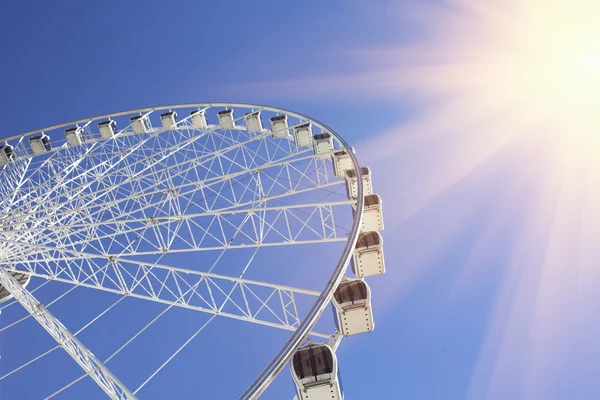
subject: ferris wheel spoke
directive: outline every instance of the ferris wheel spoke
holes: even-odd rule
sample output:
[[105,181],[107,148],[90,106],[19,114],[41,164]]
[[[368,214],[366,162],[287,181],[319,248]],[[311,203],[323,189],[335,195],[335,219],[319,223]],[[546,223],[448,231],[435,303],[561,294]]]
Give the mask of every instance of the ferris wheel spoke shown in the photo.
[[[182,242],[180,246],[198,249],[205,247],[211,250],[220,249],[214,244],[221,244],[221,249],[225,244],[227,235],[222,231],[223,226],[213,223],[217,219],[230,219],[234,216],[252,213],[263,223],[272,215],[271,222],[276,217],[279,224],[275,221],[268,223],[273,230],[271,238],[279,238],[279,244],[286,244],[298,241],[300,233],[314,231],[313,241],[318,236],[313,227],[322,228],[322,238],[329,239],[339,237],[334,220],[334,208],[338,208],[356,201],[332,201],[310,204],[288,205],[273,205],[273,202],[281,202],[282,196],[275,196],[263,199],[271,205],[263,207],[255,207],[256,201],[247,202],[244,206],[253,205],[248,209],[229,207],[216,211],[209,211],[198,213],[154,217],[123,219],[116,221],[65,224],[67,225],[51,224],[51,228],[46,227],[30,229],[26,228],[15,229],[8,238],[17,241],[13,236],[28,239],[20,242],[33,243],[39,241],[61,247],[83,251],[89,247],[96,248],[97,253],[105,253],[104,249],[97,248],[107,240],[120,244],[121,249],[134,247],[139,250],[141,243],[156,247],[156,242],[149,239],[150,234],[165,231],[170,234],[169,244],[175,239]],[[262,237],[255,237],[241,246],[253,246],[255,241],[265,242]],[[298,194],[315,188],[298,190]],[[204,231],[203,236],[197,237],[198,232]],[[330,183],[321,189],[333,187]],[[301,219],[310,222],[303,225]],[[203,224],[202,222],[212,221],[212,224]],[[310,220],[304,219],[308,215]],[[157,248],[164,249],[164,245]],[[340,184],[335,181],[333,185]],[[18,254],[22,257],[26,254]],[[177,228],[173,229],[174,224]]]
[[[216,215],[239,214],[258,212],[263,212],[287,209],[297,209],[313,207],[331,207],[349,205],[355,205],[357,200],[343,200],[341,201],[333,201],[314,203],[310,203],[291,205],[284,204],[280,205],[271,205],[262,207],[240,208],[229,207],[217,210],[213,210],[197,213],[140,218],[136,218],[108,221],[88,223],[77,222],[63,225],[55,231],[63,231],[67,229],[71,232],[77,232],[78,229],[102,226],[115,226],[114,231],[124,231],[127,226],[127,231],[134,232],[143,229],[146,224],[153,224],[157,225],[166,224],[173,221],[180,221],[202,217],[207,217]],[[10,232],[14,234],[19,234],[29,232],[34,232],[49,231],[48,227],[42,227],[38,228],[26,228],[12,229]],[[280,197],[269,197],[264,200],[265,203],[271,200],[276,200]],[[50,236],[44,236],[43,239],[56,240]],[[250,205],[256,202],[245,203],[244,206]],[[137,227],[135,224],[141,224]]]
[[108,395],[112,398],[119,399],[134,399],[136,398],[99,360],[40,303],[11,275],[4,268],[0,268],[0,284],[10,292],[21,304],[78,364],[79,364],[100,387]]
[[[46,220],[48,227],[34,228],[30,228],[29,224],[19,223],[26,227],[15,227],[14,235],[37,232],[37,235],[44,231],[54,232],[54,235],[45,235],[41,237],[45,240],[54,240],[53,236],[69,236],[69,234],[80,235],[79,230],[68,230],[69,226],[84,219],[84,224],[80,223],[81,229],[87,233],[85,240],[93,239],[97,233],[97,219],[88,217],[80,211],[76,215],[71,217],[73,222],[67,222],[55,217]],[[245,202],[224,207],[220,209],[224,211],[233,210],[238,207],[256,204],[257,202],[274,200],[280,202],[283,198],[298,194],[305,194],[310,191],[317,190],[327,190],[327,188],[340,185],[342,181],[336,181],[319,185],[312,187],[312,181],[308,180],[308,184],[303,184],[309,188],[303,189],[298,189],[299,185],[303,183],[303,177],[307,175],[302,175],[300,180],[291,185],[291,192],[283,193],[268,197],[263,197],[259,199],[254,198]],[[161,214],[166,215],[170,218],[178,219],[176,213],[160,211],[157,204],[154,204],[154,211],[151,215],[157,216],[144,219],[149,220],[158,218]],[[119,219],[115,222],[126,221],[122,218],[140,213],[134,212],[118,214]],[[210,206],[195,204],[197,209],[205,209],[210,208]],[[285,185],[280,187],[288,191],[290,186]],[[111,220],[107,220],[103,224],[110,224]],[[252,188],[251,193],[256,194]],[[273,192],[272,187],[268,191]],[[201,196],[206,199],[207,195]],[[190,200],[188,205],[194,201]],[[266,178],[262,181],[269,181]],[[139,231],[144,228],[138,228]],[[124,232],[122,228],[119,229]]]
[[[63,298],[77,288],[78,286],[75,285],[66,290],[65,292],[59,295],[53,300],[44,305],[44,307],[48,308],[50,307],[55,303]],[[5,325],[1,328],[0,329],[0,333],[10,328],[15,326],[24,321],[28,319],[33,316],[30,314],[27,315],[9,324]],[[29,293],[33,295],[34,291],[33,290],[29,292]]]
[[[200,198],[205,200],[205,204],[204,209],[208,210],[214,208],[214,201],[210,205],[207,200],[210,197],[225,201],[231,204],[236,204],[232,200],[236,195],[235,190],[237,185],[243,194],[252,195],[253,193],[248,183],[244,184],[239,178],[250,179],[254,173],[260,169],[260,166],[255,169],[228,174],[202,180],[187,180],[180,184],[169,187],[163,181],[155,182],[145,188],[147,190],[138,194],[126,193],[121,193],[123,197],[120,201],[118,198],[108,202],[100,203],[92,203],[88,208],[115,209],[116,218],[121,215],[128,215],[132,211],[121,212],[123,211],[119,205],[128,201],[139,201],[140,207],[135,210],[142,211],[163,203],[165,196],[178,197],[189,196],[192,198],[200,193]],[[289,168],[289,165],[299,162],[305,162],[313,157],[303,158],[283,161],[276,163],[262,165],[263,169],[269,168]],[[92,217],[98,214],[100,212],[92,213]],[[148,189],[154,189],[159,187],[161,188],[152,191]],[[238,195],[238,202],[242,201]],[[226,193],[221,191],[226,189]]]
[[[62,250],[49,250],[38,257],[18,262],[8,262],[5,267],[9,271],[27,271],[32,276],[110,292],[203,312],[287,330],[294,330],[300,321],[296,305],[298,296],[305,297],[318,296],[319,292],[223,275],[136,261],[124,258],[108,259],[92,254],[72,253]],[[330,336],[322,333],[313,333],[317,336],[324,337]]]
[[[287,169],[288,175],[296,177],[301,180],[307,180],[311,178],[306,174],[302,175],[295,171],[300,170],[294,165],[298,163],[310,163],[315,157],[309,156],[262,165],[253,169],[206,179],[202,181],[194,181],[188,180],[178,185],[171,187],[166,186],[163,180],[159,180],[147,186],[143,189],[133,187],[125,191],[111,193],[113,197],[101,203],[95,203],[89,198],[86,204],[80,199],[76,202],[58,204],[48,209],[47,213],[36,218],[26,218],[28,222],[43,221],[49,214],[59,218],[74,214],[89,216],[89,222],[93,222],[94,218],[106,212],[111,212],[117,215],[123,215],[123,209],[118,205],[128,202],[132,204],[144,204],[136,210],[141,211],[150,208],[153,204],[162,202],[164,194],[176,193],[180,196],[195,195],[198,190],[205,191],[210,191],[210,195],[216,198],[229,200],[227,196],[219,192],[217,185],[221,183],[221,187],[229,187],[231,192],[234,193],[234,183],[239,183],[239,177],[250,176],[257,171],[265,172],[271,169]],[[70,205],[71,209],[61,212],[56,212],[61,208]],[[14,217],[18,224],[22,219],[17,213]],[[102,192],[95,200],[108,194],[110,192]],[[90,209],[98,210],[87,214]],[[152,191],[150,190],[157,187],[161,189]],[[207,201],[205,207],[209,207]]]
[[[60,345],[56,345],[45,352],[33,358],[22,364],[10,371],[1,376],[0,377],[0,381],[1,381],[39,360],[61,347]],[[85,330],[109,311],[127,297],[125,296],[121,296],[114,302],[110,305],[103,311],[97,315],[86,324],[74,333],[73,334],[75,337]],[[47,307],[51,305],[49,303]]]
[[[331,339],[336,334],[316,332],[314,327],[341,280],[358,239],[364,206],[363,183],[371,191],[369,169],[361,169],[345,141],[328,127],[300,114],[269,107],[222,103],[151,108],[101,116],[10,137],[11,145],[1,150],[0,185],[0,254],[3,266],[0,288],[12,275],[71,285],[69,290],[96,290],[147,301],[146,307],[166,306],[164,310],[103,362],[109,361],[173,306],[206,313],[209,322],[219,316],[292,332],[288,342],[246,393],[260,393],[290,358],[304,337]],[[308,244],[311,248],[342,249],[342,254],[322,292],[281,285],[272,276],[272,283],[248,279],[250,272],[262,277],[270,271],[255,256],[281,261],[277,254],[287,246]],[[150,381],[203,330],[202,326],[136,388],[134,395]],[[381,217],[381,198],[373,196],[370,215]],[[95,377],[102,388],[110,388],[106,373]],[[9,376],[44,357],[34,357],[11,372]],[[62,333],[56,324],[49,332],[56,338]],[[84,375],[54,393],[53,397],[86,376]],[[16,323],[0,329],[20,329],[17,313]],[[71,355],[77,360],[78,345],[71,345]],[[233,107],[249,111],[235,117]],[[353,166],[356,177],[343,172]],[[96,368],[86,360],[82,367]],[[178,120],[180,112],[190,115]],[[15,285],[13,294],[22,293]]]
[[[257,194],[254,188],[246,186],[237,190],[242,192],[237,199],[238,205],[223,195],[219,188],[215,189],[210,184],[201,188],[194,187],[177,195],[177,199],[186,199],[188,205],[192,205],[201,210],[208,210],[215,207],[215,202],[209,204],[207,200],[209,192],[215,198],[226,198],[229,204],[222,209],[245,205],[272,198],[279,198],[308,191],[312,189],[321,189],[332,184],[326,183],[314,186],[314,179],[301,169],[296,168],[292,163],[282,163],[278,166],[279,172],[271,174],[264,170],[260,171],[262,182],[273,182],[268,190],[269,194],[274,193],[275,187],[279,189],[274,196],[256,199]],[[163,207],[169,199],[163,199],[142,207],[137,207],[133,211],[125,212],[119,207],[114,204],[110,206],[100,207],[92,216],[88,209],[76,209],[71,217],[75,220],[79,219],[91,224],[99,220],[112,221],[109,218],[99,218],[96,214],[107,211],[114,215],[112,220],[116,218],[120,219],[133,215],[141,215],[145,216],[149,214],[154,217],[162,215],[174,215]],[[53,215],[44,218],[40,217],[35,221],[39,227],[43,221],[48,226],[60,227],[66,224],[60,219],[61,215]],[[291,176],[293,170],[295,180],[291,180],[286,184],[275,185],[277,178],[285,170],[287,176]],[[204,201],[203,205],[198,203],[193,200],[199,193]],[[311,160],[305,168],[308,168],[315,159],[309,158],[304,160]],[[298,190],[298,187],[303,184],[309,188]],[[338,180],[333,183],[338,185],[342,182]],[[249,200],[244,202],[248,196]]]
[[[335,210],[345,208],[351,201],[281,206],[271,206],[174,216],[128,220],[92,226],[79,225],[81,230],[68,226],[69,235],[64,235],[65,229],[56,229],[56,235],[44,233],[43,241],[49,245],[74,251],[89,251],[90,247],[98,254],[110,254],[128,257],[142,255],[255,247],[261,245],[272,246],[321,242],[336,242],[346,240],[347,231],[335,225],[334,220]],[[94,228],[94,236],[90,238],[89,231]],[[255,228],[258,224],[262,227],[259,232]],[[108,248],[100,248],[108,242]],[[234,242],[229,239],[236,235]]]
[[[89,201],[86,196],[95,195],[96,197],[101,196],[106,192],[110,192],[124,184],[132,184],[143,179],[148,179],[152,176],[157,176],[153,183],[161,183],[160,176],[168,173],[172,170],[186,164],[191,164],[184,172],[194,170],[221,157],[231,151],[265,137],[266,133],[261,136],[255,136],[245,141],[235,142],[226,148],[212,149],[209,153],[204,147],[199,150],[193,152],[193,157],[187,156],[182,163],[169,166],[166,162],[177,154],[187,150],[195,141],[207,135],[212,136],[217,134],[213,129],[162,151],[150,148],[154,152],[150,155],[145,155],[138,160],[128,163],[123,162],[127,159],[125,156],[134,154],[134,150],[121,150],[117,159],[110,158],[102,161],[97,165],[107,167],[102,169],[89,167],[65,182],[71,184],[72,188],[59,194],[64,197],[75,198],[82,202]],[[94,184],[99,184],[98,177],[102,177],[110,185],[103,187],[98,187],[86,195],[84,191],[90,188]],[[135,144],[130,147],[137,150],[145,148],[139,144]],[[125,180],[114,184],[115,176]],[[159,136],[151,136],[145,139],[148,141]],[[50,203],[37,204],[38,207],[49,204]],[[139,171],[135,171],[136,166],[142,167]],[[59,188],[52,187],[52,192]],[[161,170],[156,168],[163,164]],[[95,160],[91,156],[89,160]],[[144,171],[147,175],[141,175]],[[45,176],[41,180],[47,180]],[[83,192],[84,196],[78,196]],[[120,168],[115,168],[123,164]]]
[[[98,233],[98,224],[80,225],[79,229],[70,230],[69,225],[61,225],[59,221],[49,221],[50,229],[46,227],[42,228],[38,228],[31,231],[27,228],[18,229],[14,234],[7,234],[8,241],[4,241],[10,244],[11,240],[26,243],[35,243],[41,239],[42,242],[50,243],[55,242],[59,246],[66,246],[65,242],[72,243],[87,243],[95,238],[101,237]],[[144,231],[148,222],[163,224],[177,217],[167,216],[163,220],[150,218],[133,221],[138,222],[144,221],[137,229],[133,230],[129,227],[129,231],[125,230],[123,225],[118,221],[115,222],[114,233],[106,237],[113,237],[120,233],[126,233],[138,235],[140,231]],[[339,185],[339,181],[315,188],[304,189],[278,196],[270,197],[264,200],[280,202],[287,196],[298,194],[305,194],[313,190],[319,189],[322,190]],[[236,208],[232,207],[223,208],[220,212],[235,212]],[[325,218],[323,220],[323,226],[335,226]],[[6,256],[13,259],[16,255],[7,249]],[[250,201],[240,206],[254,205],[256,201]],[[80,237],[79,242],[72,241],[73,237]],[[334,219],[332,210],[329,214],[332,220]],[[199,214],[199,216],[208,215],[212,212],[207,212],[207,214]],[[18,256],[26,256],[24,252]],[[331,202],[330,206],[337,205]],[[131,244],[131,239],[126,241]],[[272,209],[281,209],[276,207]]]

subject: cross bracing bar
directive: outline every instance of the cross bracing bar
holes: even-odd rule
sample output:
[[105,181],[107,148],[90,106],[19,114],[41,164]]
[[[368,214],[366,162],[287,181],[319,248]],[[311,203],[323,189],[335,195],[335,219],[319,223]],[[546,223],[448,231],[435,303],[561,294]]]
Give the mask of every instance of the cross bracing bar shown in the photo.
[[[93,254],[77,253],[31,245],[38,252],[18,261],[5,261],[6,269],[10,271],[26,271],[32,276],[100,290],[203,312],[291,331],[294,331],[300,322],[297,306],[298,297],[309,298],[318,297],[320,293],[315,291],[210,273],[130,260],[125,258],[104,258]],[[329,338],[329,334],[314,332],[315,336]]]
[[[360,194],[357,205],[357,211],[354,215],[354,222],[345,248],[342,256],[330,280],[322,293],[318,298],[309,313],[307,318],[303,321],[285,346],[263,373],[253,384],[243,396],[243,398],[254,398],[261,393],[264,389],[268,385],[290,358],[295,348],[297,348],[301,340],[311,330],[315,323],[317,318],[329,301],[334,290],[343,275],[343,268],[348,261],[349,252],[354,246],[358,232],[358,228],[362,212],[363,200]],[[348,147],[345,141],[324,124],[297,113],[270,107],[242,104],[210,103],[204,104],[192,104],[150,108],[139,110],[134,110],[121,113],[106,115],[68,123],[43,129],[46,131],[58,129],[84,122],[89,124],[93,121],[97,122],[102,119],[109,117],[116,117],[120,115],[130,115],[133,113],[151,113],[157,110],[191,107],[198,108],[203,107],[207,108],[214,107],[236,107],[249,108],[253,111],[258,110],[262,110],[277,113],[283,113],[287,115],[300,120],[300,123],[310,121],[314,127],[331,134],[338,142],[342,147]],[[101,171],[104,165],[101,160],[96,160],[94,154],[90,153],[85,155],[84,161],[92,159],[87,165],[83,162],[78,166],[79,170],[71,172],[74,176],[87,169],[94,170],[97,175],[95,179],[101,181],[100,176],[107,170]],[[105,181],[100,183],[92,181],[90,176],[89,186],[90,190],[100,189],[101,190],[109,185],[117,183],[119,179],[128,174],[135,174],[136,169],[132,171],[121,172],[110,175]],[[82,210],[82,214],[80,217],[76,212],[67,215],[61,222],[65,223],[77,222],[84,223],[93,210]],[[179,213],[185,212],[185,204],[182,204],[178,197],[169,193],[173,201],[160,203],[162,207],[164,203],[170,210],[177,209]],[[132,160],[136,157],[139,161],[145,156],[147,157],[152,151],[152,146],[142,147],[139,148],[141,153],[136,156],[132,154],[128,157]],[[55,166],[53,166],[39,178],[37,182],[47,182],[48,176],[56,175],[55,171],[61,171]],[[54,208],[55,215],[63,210],[56,207],[65,203],[60,201],[68,197],[67,196],[55,199],[51,203],[50,209]],[[109,144],[103,151],[107,155],[114,158],[125,149],[111,149]],[[227,162],[227,157],[215,158],[215,163],[209,164],[211,169],[215,166],[221,167],[224,171],[222,164]],[[32,131],[6,139],[8,140],[28,138],[26,137],[37,133],[40,131]],[[138,136],[132,134],[123,136],[122,141],[125,142],[133,143]],[[8,208],[17,210],[21,204],[10,204],[2,203],[4,214]],[[103,206],[98,215],[102,216],[106,214],[110,215],[111,206]],[[26,195],[20,194],[14,197],[19,200],[26,200],[34,207],[36,206],[35,202],[30,202]],[[320,178],[329,175],[318,172],[314,174],[317,183],[324,184]],[[141,199],[131,199],[126,205],[140,206],[142,201]],[[135,184],[132,180],[132,185],[147,185],[153,183],[140,178]],[[355,171],[359,174],[359,164],[352,153],[351,158],[354,163]],[[40,198],[40,195],[46,195],[48,191],[46,193],[36,192],[34,188],[32,191],[32,197]],[[334,225],[333,220],[333,214],[322,219],[328,221],[329,224]],[[247,165],[255,168],[258,164],[254,161],[260,159],[256,157]],[[16,168],[18,164],[23,165],[22,161],[9,164],[8,169],[11,167]],[[284,149],[286,145],[291,147],[289,140],[282,140],[283,147],[279,149]],[[79,148],[69,149],[64,153],[74,152],[73,153],[81,152]],[[105,143],[118,142],[112,139],[108,141],[98,141],[102,147]],[[39,166],[40,162],[36,160],[37,164],[33,168],[40,172]],[[168,181],[170,188],[179,183]],[[0,217],[0,226],[9,220],[4,220]],[[151,209],[143,211],[149,213],[144,216],[151,216]],[[361,191],[361,183],[359,180],[358,184],[359,194]],[[103,165],[97,171],[93,169],[98,165]],[[78,204],[79,207],[87,207],[87,204]],[[48,221],[47,215],[43,215],[43,220]],[[97,220],[107,220],[103,218],[95,218],[96,222]],[[150,199],[149,203],[156,204],[151,202],[156,200]],[[75,186],[70,189],[79,190]],[[60,190],[66,192],[63,186]],[[26,212],[26,207],[20,210]],[[25,234],[20,239],[26,239]],[[156,132],[153,127],[151,133]],[[33,215],[32,217],[38,217],[41,215]],[[125,151],[122,156],[128,155]],[[276,160],[277,156],[270,159]],[[237,162],[231,162],[232,166]],[[51,187],[49,181],[47,187]],[[35,228],[40,226],[28,226]],[[29,167],[29,172],[33,169]],[[117,190],[122,190],[120,186]],[[31,232],[27,235],[31,236]]]
[[57,342],[82,368],[100,387],[110,398],[120,400],[134,400],[136,398],[90,351],[39,302],[4,268],[0,267],[0,284],[10,292],[14,297],[38,322]]
[[[184,214],[176,216],[163,216],[140,218],[135,218],[123,220],[112,220],[100,222],[88,223],[72,223],[67,225],[63,225],[62,228],[72,229],[105,225],[103,226],[117,225],[131,223],[142,223],[146,224],[151,223],[158,224],[185,220],[214,215],[242,214],[252,212],[273,211],[277,210],[316,207],[324,207],[346,205],[352,205],[356,204],[356,200],[346,200],[342,201],[335,201],[323,203],[310,203],[294,205],[275,205],[266,207],[246,208],[239,209],[237,208],[227,208],[216,210],[210,210],[200,213]],[[48,227],[39,227],[37,228],[27,228],[11,229],[10,233],[32,232],[48,230]]]
[[[56,155],[34,171],[34,175],[27,178],[27,186],[22,185],[14,190],[24,192],[19,204],[13,204],[13,212],[20,208],[30,214],[42,207],[61,204],[61,200],[76,201],[82,203],[93,203],[104,197],[123,197],[123,191],[139,190],[142,183],[144,196],[155,193],[149,191],[154,188],[161,188],[166,174],[172,179],[179,177],[186,181],[206,186],[235,178],[260,169],[276,167],[282,162],[293,162],[289,158],[298,156],[308,150],[269,152],[269,148],[274,146],[274,140],[264,134],[242,141],[231,140],[234,144],[221,148],[214,144],[209,153],[202,145],[198,148],[190,148],[195,142],[189,141],[172,146],[167,153],[156,146],[142,151],[139,144],[122,144],[122,156],[114,157],[100,152],[98,157],[93,156],[94,152],[87,152],[84,158],[80,155]],[[251,149],[246,146],[253,141],[260,142],[256,149]],[[207,136],[201,135],[189,138],[195,140]],[[198,170],[202,170],[203,176],[198,176]],[[129,155],[133,160],[128,160],[124,155]],[[31,201],[26,203],[27,196],[31,197]],[[132,157],[139,152],[141,157]],[[303,160],[297,157],[296,162]],[[212,132],[213,137],[218,132]]]
[[[144,218],[86,225],[78,223],[74,226],[54,224],[30,231],[24,227],[15,231],[9,230],[3,233],[4,239],[0,239],[0,243],[42,243],[48,246],[73,251],[86,251],[104,255],[136,256],[140,255],[198,251],[220,250],[261,246],[274,246],[300,244],[338,242],[346,240],[346,230],[335,225],[333,218],[334,209],[342,207],[343,212],[351,202],[344,201],[319,204],[305,204],[293,206],[276,206],[253,209],[231,210],[227,212],[210,212],[169,217]],[[26,254],[13,254],[4,256],[16,260]],[[263,226],[261,230],[257,230],[257,225]]]
[[[340,185],[344,182],[339,180],[315,182],[306,170],[310,168],[316,170],[327,167],[312,158],[303,170],[299,170],[292,164],[301,160],[286,161],[263,169],[258,168],[248,173],[240,173],[207,183],[200,181],[192,181],[168,188],[173,194],[171,198],[166,197],[167,189],[144,192],[132,187],[118,193],[114,193],[112,199],[95,204],[90,198],[85,204],[78,198],[47,206],[43,211],[23,213],[19,214],[17,210],[4,218],[6,228],[16,224],[40,222],[42,224],[49,219],[64,226],[63,218],[71,217],[84,219],[86,223],[93,223],[100,220],[115,221],[134,215],[150,215],[154,217],[168,214],[163,208],[169,205],[169,200],[178,200],[199,210],[217,212],[221,210],[229,210],[267,200],[281,200],[286,197],[318,190],[326,190]],[[257,198],[256,187],[248,181],[241,181],[237,178],[243,175],[250,177],[258,171],[263,182],[263,186],[267,186],[265,195]],[[291,176],[290,169],[296,175],[295,179],[282,179],[280,175]],[[26,208],[25,204],[15,206],[22,209]],[[136,207],[126,204],[133,201]],[[33,210],[36,206],[32,205],[29,209]],[[271,167],[277,170],[270,171]],[[62,208],[63,212],[57,212]]]

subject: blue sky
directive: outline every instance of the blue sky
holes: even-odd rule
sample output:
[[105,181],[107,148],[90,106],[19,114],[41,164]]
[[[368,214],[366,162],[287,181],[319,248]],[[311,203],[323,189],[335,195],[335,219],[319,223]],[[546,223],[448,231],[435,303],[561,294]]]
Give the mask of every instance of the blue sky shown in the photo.
[[[597,177],[575,157],[566,154],[557,127],[556,110],[504,83],[484,61],[513,45],[509,33],[520,21],[515,1],[500,1],[492,10],[465,0],[409,2],[371,0],[280,2],[235,0],[227,2],[35,2],[16,2],[0,14],[0,33],[3,37],[0,82],[3,136],[95,115],[155,105],[226,101],[273,105],[307,114],[328,124],[355,146],[361,163],[372,167],[375,189],[384,198],[386,275],[370,280],[377,327],[371,334],[346,339],[338,352],[347,399],[596,399],[600,394],[597,334],[600,330],[600,313],[589,305],[597,303],[597,252],[589,236],[597,231],[596,193],[585,184]],[[192,348],[141,393],[140,398],[232,398],[244,389],[285,340],[284,335],[218,318]],[[122,360],[113,369],[126,383],[139,384],[153,370],[144,367],[155,350],[164,359],[206,319],[191,320],[186,310],[174,310]],[[1,399],[37,398],[51,393],[78,376],[78,367],[57,351],[32,368],[0,381]],[[133,312],[150,319],[162,309],[127,300],[119,311],[109,315],[90,339],[106,337],[101,353],[131,332],[116,332],[113,327]],[[57,303],[55,312],[78,326],[77,312],[97,313],[117,298],[75,291],[74,300]],[[15,340],[31,343],[31,355],[53,342],[30,320],[17,330],[0,333],[3,364]],[[293,385],[286,369],[265,395],[264,399],[292,399]],[[104,398],[89,379],[55,398]],[[208,389],[198,374],[212,382]],[[526,1],[535,11],[536,1]]]

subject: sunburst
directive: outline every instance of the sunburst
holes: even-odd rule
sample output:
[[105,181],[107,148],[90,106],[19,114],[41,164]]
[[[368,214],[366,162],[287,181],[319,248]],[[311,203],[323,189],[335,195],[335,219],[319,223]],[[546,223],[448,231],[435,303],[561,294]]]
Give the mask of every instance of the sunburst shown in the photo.
[[[477,243],[465,274],[481,275],[487,261],[485,249],[493,249],[489,242],[515,242],[509,251],[489,325],[471,381],[469,398],[593,398],[600,390],[592,380],[600,371],[596,334],[600,331],[600,245],[595,245],[600,239],[600,1],[524,0],[461,0],[435,6],[428,5],[412,6],[411,19],[418,18],[427,34],[427,41],[368,52],[368,59],[387,66],[370,85],[384,84],[385,93],[410,94],[423,100],[429,110],[364,146],[372,162],[383,169],[402,160],[401,174],[409,170],[414,179],[403,178],[390,191],[401,198],[402,212],[394,217],[406,221],[419,210],[426,214],[430,205],[469,176],[485,173],[487,163],[512,164],[513,179],[505,176],[495,182],[512,202],[510,207],[500,206],[495,221],[514,221],[514,229],[490,240],[491,233]],[[439,228],[447,230],[447,238],[460,229],[454,216],[444,217],[437,206],[433,219]],[[476,201],[466,198],[462,203],[449,206],[448,215],[465,215]],[[484,186],[472,188],[473,199],[481,200],[476,190],[488,190]],[[528,191],[515,190],[529,185],[536,189]],[[429,242],[425,244],[428,252],[434,250]]]

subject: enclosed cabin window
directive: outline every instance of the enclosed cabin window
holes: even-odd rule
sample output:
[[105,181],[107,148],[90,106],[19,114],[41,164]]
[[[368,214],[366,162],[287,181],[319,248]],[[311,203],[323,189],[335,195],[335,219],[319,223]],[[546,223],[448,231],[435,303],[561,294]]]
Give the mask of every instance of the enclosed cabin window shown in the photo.
[[364,208],[365,210],[376,209],[381,207],[381,197],[375,194],[371,195],[365,196],[364,203]]
[[[349,179],[356,179],[356,171],[353,169],[351,169],[346,171],[346,174]],[[368,176],[370,177],[370,169],[367,167],[361,167],[361,174],[363,177]]]
[[261,132],[263,128],[261,118],[261,114],[259,110],[254,112],[250,112],[245,114],[244,119],[245,117],[245,123],[247,131],[251,133]]
[[374,325],[373,314],[371,304],[371,293],[368,284],[364,281],[360,279],[351,279],[342,281],[334,293],[333,302],[336,327],[341,334],[345,336],[349,336],[369,332],[374,329]]
[[335,176],[340,177],[344,177],[346,171],[354,168],[353,163],[348,151],[354,153],[354,149],[350,146],[349,150],[345,149],[341,149],[334,152],[332,156]]
[[14,158],[14,155],[13,146],[12,146],[8,144],[3,144],[5,145],[0,146],[0,165],[5,165]]
[[191,117],[192,124],[195,128],[199,129],[203,129],[207,127],[208,125],[206,118],[205,112],[202,110],[195,110],[190,113]]
[[175,127],[177,123],[177,113],[174,111],[170,111],[168,112],[162,113],[160,117],[163,128],[168,128]]
[[43,145],[46,151],[50,151],[51,149],[51,145],[50,140],[48,136],[43,134],[40,138]]
[[234,114],[232,109],[228,109],[230,110],[222,110],[218,112],[218,118],[222,129],[231,129],[235,128],[236,124],[235,123]]
[[116,121],[109,119],[98,124],[99,131],[102,138],[107,139],[114,137],[116,130]]
[[[346,176],[347,186],[347,194],[349,199],[356,199],[358,196],[358,181],[355,169],[350,169],[345,172]],[[361,167],[360,169],[363,186],[363,195],[365,196],[373,194],[371,178],[371,170],[367,167]]]
[[360,251],[365,251],[374,250],[378,249],[381,245],[381,235],[377,232],[368,232],[360,234],[360,235],[356,245],[356,249]]
[[299,380],[308,380],[315,383],[333,379],[331,375],[334,371],[334,362],[332,349],[325,345],[312,345],[298,350],[294,356],[293,361],[294,370],[295,374]]
[[279,115],[270,118],[271,130],[273,134],[273,137],[278,138],[284,138],[289,136],[289,128],[286,115]]
[[[380,196],[375,194],[364,196],[364,208],[361,231],[365,232],[372,231],[382,231],[384,228],[382,213],[382,200]],[[353,216],[356,212],[356,205],[353,205]]]
[[331,135],[327,133],[320,133],[322,134],[317,134],[313,136],[313,145],[315,154],[320,155],[326,155],[330,154],[333,149],[333,140]]
[[368,288],[366,283],[360,280],[347,280],[340,283],[334,294],[334,301],[344,309],[348,309],[357,306],[363,306],[368,303],[369,294]]
[[81,145],[84,141],[84,139],[82,133],[82,128],[81,128],[77,126],[75,127],[66,129],[65,134],[67,141],[70,146],[77,146]]
[[32,137],[29,140],[30,146],[34,154],[41,154],[51,150],[51,146],[50,141],[48,136],[44,134]]
[[312,124],[309,122],[301,124],[294,127],[294,139],[297,147],[308,147],[313,145],[312,128]]
[[374,231],[372,232],[361,233],[356,244],[353,259],[353,270],[356,276],[361,278],[385,273],[385,266],[383,254],[383,247],[382,238],[379,232]]
[[130,121],[134,132],[137,133],[146,133],[150,131],[150,124],[149,120],[147,116],[137,115],[139,116],[134,116],[130,118]]

